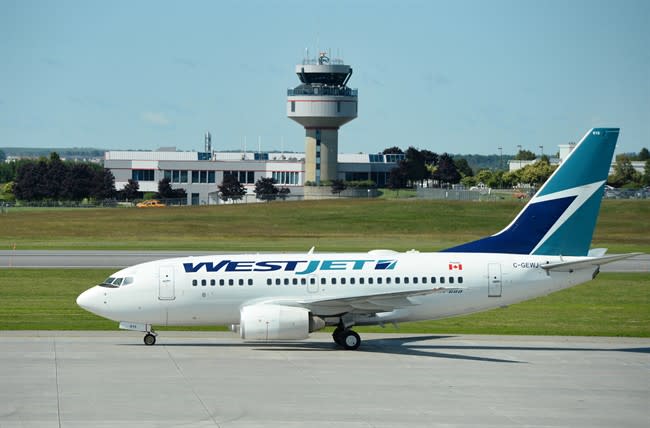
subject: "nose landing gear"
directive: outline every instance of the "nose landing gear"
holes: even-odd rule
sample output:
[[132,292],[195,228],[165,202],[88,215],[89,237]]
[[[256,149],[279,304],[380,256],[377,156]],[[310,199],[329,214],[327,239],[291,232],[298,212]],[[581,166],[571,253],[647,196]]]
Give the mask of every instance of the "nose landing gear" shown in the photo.
[[148,346],[151,346],[155,344],[156,342],[156,334],[152,331],[148,333],[144,336],[144,344]]
[[147,324],[127,322],[120,322],[119,327],[121,329],[133,331],[138,331],[146,333],[143,340],[145,345],[150,346],[154,345],[156,342],[157,333],[153,329],[151,324]]

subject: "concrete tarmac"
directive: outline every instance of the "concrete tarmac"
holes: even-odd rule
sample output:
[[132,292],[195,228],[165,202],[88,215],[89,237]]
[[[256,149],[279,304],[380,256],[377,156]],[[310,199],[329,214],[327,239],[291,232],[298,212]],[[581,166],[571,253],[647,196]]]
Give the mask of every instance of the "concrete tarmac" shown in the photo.
[[[37,250],[0,250],[0,268],[110,268],[119,269],[137,264],[159,259],[197,255],[219,254],[219,252],[181,251],[111,251]],[[650,254],[643,254],[633,258],[622,260],[601,266],[601,272],[650,272]]]
[[141,334],[130,332],[0,332],[0,428],[27,427],[329,427],[650,427],[650,339],[620,338],[402,335],[365,334],[359,351],[341,351],[331,341],[329,334],[319,333],[304,341],[277,343],[245,343],[231,333],[162,332],[155,347],[143,346]]

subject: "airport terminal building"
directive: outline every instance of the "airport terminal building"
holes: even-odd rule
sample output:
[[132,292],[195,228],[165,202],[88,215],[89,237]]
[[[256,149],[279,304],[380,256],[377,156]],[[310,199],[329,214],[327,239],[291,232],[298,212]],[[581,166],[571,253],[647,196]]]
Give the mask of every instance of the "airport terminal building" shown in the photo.
[[[105,153],[104,166],[112,172],[115,177],[115,188],[121,190],[130,179],[138,182],[140,191],[145,192],[158,192],[158,181],[166,177],[170,178],[173,189],[183,188],[187,193],[188,197],[187,203],[193,205],[221,203],[218,194],[218,187],[223,181],[225,175],[234,175],[246,188],[249,202],[254,199],[255,182],[261,178],[274,178],[277,186],[290,188],[290,197],[304,198],[309,189],[305,190],[305,153],[214,152],[178,151],[172,148],[155,151],[109,151]],[[337,177],[349,181],[371,180],[379,187],[385,186],[391,170],[403,159],[403,155],[363,154],[338,154]]]

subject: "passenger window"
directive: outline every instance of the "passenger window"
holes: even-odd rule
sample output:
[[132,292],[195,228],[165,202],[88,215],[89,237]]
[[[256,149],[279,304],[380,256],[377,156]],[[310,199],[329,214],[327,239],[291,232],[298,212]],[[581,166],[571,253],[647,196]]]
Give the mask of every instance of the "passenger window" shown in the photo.
[[364,283],[365,279],[362,277],[360,278],[359,279],[359,283],[360,285],[364,285]]
[[450,275],[449,279],[449,283],[452,284],[454,283],[454,277],[451,277]]
[[292,281],[293,285],[297,285],[298,283],[298,282],[297,278],[293,278]]
[[414,284],[418,284],[418,279],[417,277],[413,277],[413,282]]
[[289,285],[290,282],[288,278],[285,278],[284,281],[284,285]]
[[281,285],[281,280],[280,278],[276,278],[275,283],[277,285]]
[[195,278],[193,281],[192,279],[192,284],[193,286],[197,286],[198,284],[198,282]]
[[336,283],[336,278],[332,278],[331,281],[331,282],[334,286]]
[[391,283],[391,279],[392,278],[388,277],[386,279],[386,284],[390,284]]
[[377,284],[382,284],[382,279],[383,278],[379,277],[377,279]]
[[225,280],[224,279],[220,279],[219,281],[219,285],[222,286],[226,285],[225,284]]
[[301,278],[301,285],[306,285],[306,280],[305,278]]
[[244,285],[244,281],[243,279],[239,279],[239,286],[243,286]]
[[201,279],[201,284],[202,286],[206,286],[207,284],[207,282],[204,278],[202,281]]
[[248,279],[248,285],[251,286],[253,285],[253,281],[252,279]]
[[228,281],[228,285],[231,286],[235,285],[234,284],[234,280],[233,279],[229,279]]
[[216,281],[213,279],[210,280],[210,285],[213,286],[215,286],[216,285]]
[[312,277],[311,279],[310,277],[310,283],[311,285],[315,285],[316,283],[316,279]]
[[341,278],[341,284],[344,285],[346,284],[346,278]]
[[431,277],[431,283],[434,284],[436,283],[436,277]]
[[458,282],[459,284],[463,283],[463,277],[458,277]]
[[324,285],[326,284],[326,278],[321,278],[321,284]]
[[427,277],[422,277],[422,283],[425,284],[427,283]]
[[395,277],[395,282],[396,284],[400,284],[400,279],[399,277]]
[[267,281],[267,285],[272,285],[272,279],[268,278]]
[[443,284],[445,283],[445,279],[444,277],[440,277],[440,283]]
[[353,285],[355,284],[355,278],[350,278],[350,284]]
[[405,277],[404,279],[404,283],[407,284],[409,284],[409,277]]
[[371,277],[369,278],[368,279],[368,284],[373,284],[373,278]]

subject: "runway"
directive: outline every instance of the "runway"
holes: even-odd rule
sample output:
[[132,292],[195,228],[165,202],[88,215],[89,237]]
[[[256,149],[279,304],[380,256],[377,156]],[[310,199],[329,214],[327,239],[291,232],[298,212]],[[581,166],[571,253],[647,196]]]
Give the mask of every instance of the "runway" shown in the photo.
[[647,427],[650,422],[650,339],[549,337],[386,335],[366,334],[360,351],[341,351],[333,345],[328,334],[316,334],[306,341],[270,344],[242,342],[231,333],[163,332],[153,348],[142,345],[140,334],[127,332],[13,332],[0,332],[0,427],[10,427],[289,427],[432,427]]
[[[0,255],[0,268],[110,268],[119,269],[137,264],[158,259],[199,255],[220,254],[219,252],[191,251],[176,252],[146,251],[75,251],[53,250],[21,250],[15,251],[1,250]],[[602,266],[601,272],[650,272],[650,254],[642,254],[642,255],[608,264]]]

